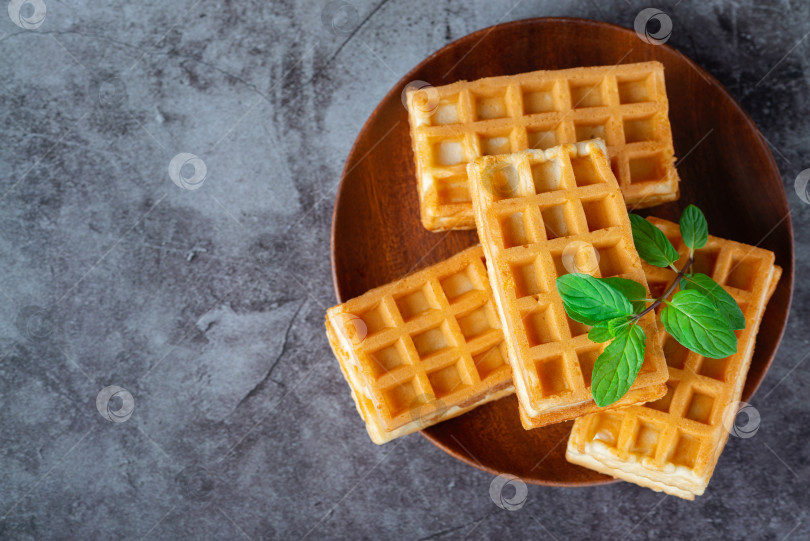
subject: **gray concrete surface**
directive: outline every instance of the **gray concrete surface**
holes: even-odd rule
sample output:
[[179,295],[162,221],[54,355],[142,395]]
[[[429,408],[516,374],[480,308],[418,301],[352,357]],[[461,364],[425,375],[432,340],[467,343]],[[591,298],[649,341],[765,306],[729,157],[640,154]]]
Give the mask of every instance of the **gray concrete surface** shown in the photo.
[[[716,75],[745,106],[772,145],[787,188],[797,234],[797,275],[793,314],[778,357],[754,402],[763,419],[755,438],[730,440],[707,494],[692,504],[625,484],[579,489],[530,488],[522,510],[511,512],[496,507],[488,495],[492,477],[452,459],[417,434],[381,448],[368,441],[323,335],[322,314],[334,301],[328,257],[330,220],[336,181],[350,145],[377,102],[402,75],[434,50],[472,31],[504,20],[560,15],[602,19],[630,27],[645,2],[533,1],[355,1],[337,15],[354,33],[335,36],[324,25],[325,2],[198,0],[113,2],[47,0],[44,20],[29,3],[16,22],[0,9],[0,329],[0,537],[7,539],[112,539],[465,538],[640,539],[689,538],[808,539],[810,466],[807,341],[809,289],[802,277],[808,260],[810,209],[792,191],[797,173],[810,166],[806,151],[810,136],[810,6],[804,2],[706,1],[661,3],[674,22],[671,43]],[[196,154],[208,172],[199,189],[181,189],[170,180],[168,165],[179,152]],[[95,407],[100,389],[113,385],[123,388],[110,402],[113,412],[134,401],[131,418],[108,422]],[[193,163],[180,171],[192,177]]]

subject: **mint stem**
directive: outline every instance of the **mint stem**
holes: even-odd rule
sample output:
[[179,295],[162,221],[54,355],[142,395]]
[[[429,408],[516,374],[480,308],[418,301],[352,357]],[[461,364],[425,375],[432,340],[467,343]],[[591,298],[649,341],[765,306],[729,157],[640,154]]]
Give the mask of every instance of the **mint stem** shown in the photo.
[[663,295],[656,300],[652,304],[639,314],[636,317],[636,321],[648,313],[654,310],[664,302],[673,292],[678,285],[681,279],[694,262],[694,257],[691,256],[680,271],[678,271],[676,276]]

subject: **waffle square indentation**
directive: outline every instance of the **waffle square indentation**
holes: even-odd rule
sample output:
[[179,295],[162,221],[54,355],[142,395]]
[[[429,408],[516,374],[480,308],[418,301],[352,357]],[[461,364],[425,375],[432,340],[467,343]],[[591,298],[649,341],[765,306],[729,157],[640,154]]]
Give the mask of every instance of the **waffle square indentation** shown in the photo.
[[591,425],[588,435],[588,441],[598,441],[607,446],[615,448],[618,443],[622,424],[622,416],[611,413],[604,413],[597,416],[595,420]]
[[417,387],[415,381],[411,380],[401,384],[398,384],[383,391],[383,395],[392,417],[397,416],[426,402],[423,398],[417,391]]
[[530,348],[531,347],[553,342],[560,341],[560,334],[555,324],[556,320],[551,308],[546,306],[528,314],[524,319],[524,324]]
[[471,291],[481,288],[472,281],[467,267],[463,270],[445,277],[440,280],[440,284],[444,292],[447,299],[451,304],[459,300],[465,294]]
[[562,172],[559,160],[554,159],[534,164],[531,167],[531,173],[535,192],[538,194],[555,191],[562,188]]
[[519,211],[508,214],[500,219],[500,223],[503,242],[503,247],[508,248],[527,245],[531,243],[526,222],[526,216],[523,212]]
[[428,286],[423,287],[394,299],[396,304],[404,321],[408,321],[415,317],[431,310],[438,309],[439,306]]
[[592,156],[583,156],[571,157],[571,163],[575,180],[577,186],[585,186],[594,184],[603,183],[604,179],[597,168]]
[[705,424],[711,424],[710,422],[715,399],[711,396],[696,390],[694,390],[686,410],[685,417]]
[[656,425],[642,421],[638,424],[631,448],[631,452],[644,456],[654,457],[661,437],[660,430]]
[[562,394],[570,390],[570,387],[565,376],[566,372],[563,357],[557,355],[556,357],[541,360],[535,363],[542,392],[544,397]]
[[525,115],[544,113],[560,110],[559,101],[556,95],[556,82],[541,86],[523,88],[523,107]]
[[421,359],[425,359],[431,355],[444,350],[452,346],[453,344],[448,332],[444,328],[444,323],[441,326],[435,327],[411,337],[418,354]]
[[667,413],[670,409],[672,400],[679,383],[678,381],[671,380],[667,382],[667,392],[663,397],[653,402],[648,402],[643,406]]
[[630,158],[629,162],[630,178],[630,183],[635,183],[655,181],[661,180],[666,174],[666,170],[663,161],[663,157],[660,153],[650,154],[650,155],[634,157]]
[[577,356],[585,387],[590,387],[592,382],[592,376],[594,365],[602,350],[600,347],[589,347],[589,348],[577,351]]
[[502,343],[483,352],[473,356],[473,361],[480,378],[482,381],[501,367],[506,364],[506,355],[504,351],[504,344]]
[[407,363],[407,356],[401,342],[398,340],[390,345],[369,353],[372,363],[371,367],[374,374],[378,378],[394,369]]
[[505,91],[489,93],[472,93],[474,108],[474,117],[475,121],[502,118],[509,116],[507,108]]
[[443,368],[427,374],[428,379],[435,395],[438,398],[442,398],[467,386],[460,370],[458,366],[462,361],[459,361],[455,363]]
[[463,336],[468,341],[483,334],[487,331],[496,327],[495,316],[488,304],[486,304],[464,315],[455,317],[458,323]]
[[542,278],[540,268],[536,259],[523,263],[515,263],[510,265],[511,271],[515,286],[516,298],[520,298],[535,295],[546,292],[545,282]]
[[583,83],[579,82],[571,82],[569,88],[570,88],[571,104],[572,108],[581,108],[598,107],[607,105],[607,100],[604,94],[604,85],[602,80],[598,80],[600,81]]
[[614,200],[608,197],[586,201],[582,201],[582,205],[588,228],[588,230],[592,232],[613,227],[619,225],[619,218]]
[[619,103],[624,104],[639,103],[651,101],[653,95],[649,86],[650,82],[650,75],[640,79],[623,80],[621,79],[617,80],[619,99]]

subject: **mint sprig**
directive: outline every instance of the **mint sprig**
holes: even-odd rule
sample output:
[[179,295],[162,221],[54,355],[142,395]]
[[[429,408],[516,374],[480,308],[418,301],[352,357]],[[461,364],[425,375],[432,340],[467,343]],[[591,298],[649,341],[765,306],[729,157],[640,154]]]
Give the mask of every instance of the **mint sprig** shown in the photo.
[[585,274],[569,274],[557,278],[557,288],[570,319],[592,326],[587,335],[592,342],[609,343],[594,363],[591,388],[595,403],[601,407],[611,405],[625,395],[634,382],[645,357],[645,333],[638,323],[640,318],[662,306],[659,316],[666,331],[683,346],[705,357],[724,358],[737,352],[737,338],[734,331],[746,327],[744,314],[732,296],[708,275],[691,272],[696,250],[708,244],[708,227],[704,214],[695,206],[690,204],[682,214],[679,226],[684,245],[688,250],[688,259],[680,270],[673,265],[682,257],[663,232],[640,215],[630,214],[634,244],[641,258],[653,266],[672,268],[678,275],[658,299],[647,299],[647,289],[641,284],[620,277],[598,278]]

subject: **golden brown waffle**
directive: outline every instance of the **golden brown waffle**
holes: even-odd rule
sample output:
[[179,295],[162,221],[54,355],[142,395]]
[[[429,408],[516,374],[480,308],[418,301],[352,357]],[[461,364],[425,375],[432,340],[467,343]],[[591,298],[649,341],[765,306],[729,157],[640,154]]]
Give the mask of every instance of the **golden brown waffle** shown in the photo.
[[[486,256],[492,290],[501,317],[524,427],[533,428],[569,419],[599,410],[593,400],[590,388],[593,363],[607,344],[594,344],[587,337],[588,327],[568,319],[556,287],[556,277],[573,271],[588,272],[598,277],[619,276],[647,284],[632,238],[630,223],[618,184],[612,172],[601,139],[542,150],[530,150],[512,154],[479,158],[468,167],[472,197],[478,231]],[[649,314],[639,321],[647,337],[645,359],[635,384],[612,408],[657,399],[665,394],[667,370],[653,314]],[[571,247],[580,252],[582,246],[599,258],[590,269],[565,260]]]
[[371,439],[379,444],[464,413],[482,404],[512,393],[511,371],[507,362],[501,327],[492,298],[481,247],[476,245],[444,261],[385,286],[379,287],[327,311],[326,325],[329,341],[350,386],[358,411],[364,420]]
[[[566,456],[569,461],[627,481],[690,500],[704,492],[732,427],[754,349],[756,335],[768,300],[781,274],[781,268],[774,265],[774,254],[766,250],[710,236],[707,245],[696,252],[694,271],[710,275],[736,299],[746,318],[746,329],[737,332],[738,349],[736,354],[721,360],[705,358],[681,346],[661,328],[662,345],[669,368],[668,392],[665,397],[655,402],[630,407],[614,412],[593,414],[576,420],[568,444]],[[685,263],[688,251],[681,241],[677,224],[653,218],[652,222],[662,230],[678,249],[682,257],[676,266],[680,268]],[[671,270],[644,265],[651,289],[661,291],[673,280],[675,273]]]
[[431,231],[475,228],[465,166],[479,156],[511,153],[526,149],[546,149],[560,144],[600,138],[606,142],[612,168],[622,190],[628,208],[646,208],[679,198],[679,179],[674,164],[674,153],[662,63],[655,61],[613,66],[578,68],[555,71],[539,71],[511,76],[492,77],[471,82],[461,81],[446,86],[410,89],[407,96],[412,145],[415,156],[422,224]]

